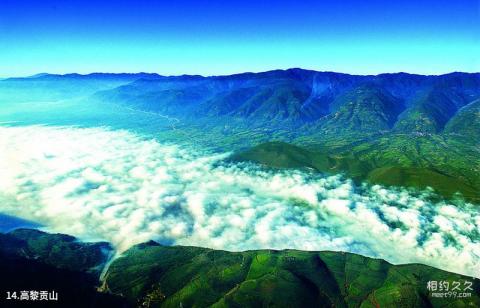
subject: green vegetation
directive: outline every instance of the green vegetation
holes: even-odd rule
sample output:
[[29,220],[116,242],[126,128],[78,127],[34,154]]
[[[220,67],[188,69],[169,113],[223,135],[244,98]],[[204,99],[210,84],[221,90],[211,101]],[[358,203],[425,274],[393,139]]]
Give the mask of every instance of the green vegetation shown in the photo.
[[[122,294],[133,304],[156,307],[323,307],[459,307],[480,305],[480,286],[478,280],[442,271],[423,265],[415,264],[395,266],[381,260],[368,258],[353,254],[337,252],[308,252],[292,250],[279,251],[265,250],[238,252],[227,252],[195,247],[167,247],[151,242],[132,247],[112,263],[107,273],[105,285],[108,290],[116,294]],[[433,299],[426,288],[429,280],[462,281],[466,280],[475,281],[474,295],[467,299]]]
[[[466,200],[480,203],[480,162],[478,158],[478,150],[474,147],[446,136],[427,135],[423,136],[415,136],[396,134],[390,134],[370,140],[360,139],[346,145],[335,140],[324,144],[312,144],[306,148],[280,142],[265,143],[244,151],[234,154],[230,159],[238,161],[253,161],[269,167],[282,168],[299,168],[308,167],[317,171],[331,174],[342,172],[357,181],[367,181],[371,183],[395,186],[413,187],[423,189],[429,186],[445,198],[459,197],[456,193],[460,193]],[[300,143],[307,143],[303,139]]]
[[233,161],[253,161],[270,167],[279,168],[311,168],[320,171],[325,171],[331,168],[335,165],[336,160],[324,153],[318,152],[311,152],[306,149],[286,143],[280,142],[267,142],[269,143],[264,143],[249,150],[235,154],[229,158]]
[[333,113],[329,115],[328,120],[321,126],[326,133],[351,131],[374,132],[388,130],[392,127],[400,113],[405,108],[400,100],[394,97],[381,88],[374,85],[365,85],[357,88],[338,97],[332,104]]
[[459,110],[459,111],[448,123],[445,129],[445,133],[453,134],[459,137],[471,140],[478,140],[480,135],[480,100],[476,100],[470,104]]
[[[56,290],[59,295],[59,304],[65,307],[255,307],[263,306],[286,307],[473,307],[480,305],[480,280],[447,272],[420,264],[393,265],[385,261],[342,252],[311,252],[292,250],[262,250],[239,252],[230,252],[196,247],[176,246],[167,247],[152,241],[134,246],[112,261],[100,282],[100,271],[91,271],[99,264],[105,264],[108,256],[99,257],[106,243],[83,243],[70,236],[58,234],[50,234],[34,230],[23,229],[0,235],[0,291],[27,290]],[[427,287],[428,281],[447,281],[452,285],[454,281],[469,281],[473,283],[472,297],[458,299],[432,297]],[[7,307],[9,303],[2,297],[0,305]],[[56,253],[59,249],[65,252],[65,256]]]
[[414,106],[403,114],[396,125],[395,129],[399,131],[408,132],[416,132],[435,133],[440,132],[448,121],[456,111],[458,107],[453,100],[449,98],[445,91],[436,89],[422,96],[415,102]]

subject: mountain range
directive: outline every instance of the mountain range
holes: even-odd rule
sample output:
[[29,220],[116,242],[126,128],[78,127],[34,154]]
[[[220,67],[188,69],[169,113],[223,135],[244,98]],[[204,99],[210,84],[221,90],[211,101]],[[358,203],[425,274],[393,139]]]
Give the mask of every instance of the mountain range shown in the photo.
[[[0,81],[1,99],[6,100],[9,91],[21,96],[28,96],[30,100],[70,98],[92,95],[103,102],[127,105],[138,109],[172,115],[187,119],[232,117],[266,126],[302,126],[308,124],[325,132],[334,131],[355,131],[363,133],[376,133],[380,131],[435,133],[444,132],[446,124],[455,117],[461,108],[480,98],[480,74],[470,73],[454,73],[436,76],[425,76],[402,73],[360,76],[329,72],[320,72],[298,69],[291,69],[256,73],[246,73],[234,75],[205,77],[194,75],[173,76],[169,77],[146,73],[132,74],[115,74],[95,73],[87,75],[71,74],[61,75],[41,74],[26,78],[11,78]],[[449,134],[462,132],[450,129]]]
[[480,74],[455,73],[438,76],[425,76],[402,74],[391,74],[372,76],[356,76],[334,73],[325,73],[292,69],[283,71],[215,77],[185,76],[147,79],[143,78],[127,85],[97,94],[102,100],[125,104],[145,110],[164,113],[181,117],[218,117],[225,116],[244,119],[263,124],[296,125],[315,124],[327,131],[332,130],[359,130],[364,133],[391,130],[402,132],[414,132],[437,133],[443,131],[446,123],[455,116],[458,110],[480,97]]
[[309,167],[324,173],[343,173],[357,181],[424,189],[430,187],[443,197],[450,199],[460,197],[476,203],[480,201],[480,73],[453,73],[435,76],[427,76],[402,73],[365,76],[297,69],[289,69],[255,73],[205,77],[196,75],[162,76],[155,74],[109,74],[97,73],[86,75],[73,74],[61,75],[42,74],[26,78],[11,78],[0,81],[0,102],[53,101],[63,100],[76,102],[80,105],[102,106],[122,112],[133,110],[159,116],[171,122],[172,129],[159,131],[157,135],[163,139],[176,141],[187,138],[197,143],[204,143],[214,148],[235,152],[232,159],[253,161],[273,168]]

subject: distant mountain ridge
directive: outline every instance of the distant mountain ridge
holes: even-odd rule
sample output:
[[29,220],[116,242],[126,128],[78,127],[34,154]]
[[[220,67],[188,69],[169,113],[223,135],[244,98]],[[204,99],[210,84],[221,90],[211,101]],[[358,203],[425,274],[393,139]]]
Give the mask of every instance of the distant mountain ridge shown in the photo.
[[[127,105],[138,109],[186,118],[199,118],[220,117],[244,119],[269,126],[286,125],[300,126],[313,123],[326,130],[342,128],[346,130],[385,130],[394,129],[401,132],[440,132],[460,108],[480,97],[480,74],[456,73],[434,76],[411,75],[403,73],[360,76],[328,72],[319,72],[297,69],[279,70],[260,73],[248,73],[225,76],[204,77],[200,76],[185,76],[141,78],[128,84],[109,90],[96,93],[94,97],[101,101]],[[352,104],[354,114],[348,115],[353,110],[347,105],[357,98],[358,91],[364,91],[362,100],[363,104],[358,102]],[[347,128],[341,122],[349,121]],[[372,100],[374,104],[364,104]]]
[[[100,100],[128,105],[148,111],[169,113],[187,117],[225,116],[249,119],[266,122],[273,120],[290,122],[296,125],[320,121],[326,116],[339,109],[346,101],[339,101],[341,97],[352,96],[360,88],[375,88],[387,94],[383,100],[390,96],[405,106],[404,114],[396,121],[396,130],[441,131],[447,122],[460,108],[480,97],[480,73],[453,73],[442,75],[420,75],[401,73],[370,75],[353,75],[331,72],[320,72],[295,68],[286,70],[276,70],[259,73],[243,73],[231,75],[206,77],[197,75],[163,76],[153,73],[112,73],[70,74],[60,75],[43,73],[25,78],[8,78],[0,81],[0,90],[20,89],[35,95],[35,87],[48,87],[59,95],[53,97],[72,98],[78,96],[91,95]],[[442,104],[438,110],[432,110],[432,105]],[[400,106],[392,105],[394,109]]]
[[[288,146],[275,147],[274,153],[265,153],[273,147],[261,147],[262,143],[274,141],[286,142],[314,153],[316,157],[328,158],[331,163],[323,163],[315,169],[323,172],[344,173],[357,180],[389,185],[412,186],[419,188],[431,187],[448,199],[459,192],[471,202],[480,203],[480,143],[478,101],[480,97],[480,73],[464,73],[458,72],[442,75],[420,75],[401,73],[370,75],[354,75],[298,69],[261,72],[207,77],[196,75],[166,76],[146,73],[132,74],[112,74],[96,73],[90,74],[44,75],[28,78],[14,78],[0,81],[0,102],[75,101],[76,106],[101,107],[108,112],[115,110],[117,115],[148,114],[151,122],[158,122],[163,128],[154,134],[166,141],[178,142],[187,140],[223,151],[241,151],[257,146],[264,157],[281,157],[298,162],[297,158]],[[264,160],[254,153],[246,159],[275,167],[277,162]]]
[[91,95],[96,92],[102,90],[111,89],[132,82],[141,78],[155,78],[157,74],[147,74],[143,73],[137,74],[122,74],[94,73],[86,75],[74,74],[69,74],[61,75],[41,73],[30,77],[23,77],[7,78],[0,81],[0,103],[5,102],[46,101],[70,100]]

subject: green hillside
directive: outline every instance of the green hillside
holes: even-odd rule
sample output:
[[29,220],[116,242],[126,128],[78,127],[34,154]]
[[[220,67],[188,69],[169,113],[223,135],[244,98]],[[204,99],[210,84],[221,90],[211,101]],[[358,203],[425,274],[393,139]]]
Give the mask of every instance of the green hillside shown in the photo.
[[310,252],[291,250],[280,251],[266,250],[239,252],[228,252],[195,247],[167,247],[152,242],[132,247],[112,263],[107,273],[104,289],[116,294],[122,294],[132,303],[146,307],[448,307],[480,306],[479,290],[479,281],[475,279],[475,289],[473,297],[466,299],[444,299],[432,298],[427,289],[428,280],[437,280],[454,282],[474,279],[417,264],[395,266],[382,260],[363,257],[355,254],[336,252]]
[[[473,307],[480,305],[480,280],[447,272],[421,264],[393,265],[385,261],[342,252],[312,252],[293,250],[260,250],[240,252],[230,252],[197,247],[173,246],[163,246],[153,241],[133,246],[109,264],[107,260],[112,256],[101,252],[110,246],[106,243],[84,243],[70,236],[59,234],[50,234],[34,230],[22,229],[4,234],[0,233],[0,291],[25,290],[56,290],[59,294],[59,304],[63,307],[288,307]],[[471,297],[461,299],[432,297],[427,287],[428,281],[446,281],[453,285],[453,281],[473,283]],[[4,307],[17,306],[1,297],[0,306]],[[109,268],[101,278],[101,270],[106,264]]]
[[332,174],[341,172],[358,181],[365,181],[375,184],[421,188],[431,187],[439,194],[447,198],[456,197],[459,192],[467,200],[480,203],[480,179],[478,175],[480,171],[480,165],[474,148],[450,139],[439,136],[388,135],[370,141],[366,140],[338,147],[316,145],[305,148],[281,142],[274,142],[264,143],[245,151],[240,151],[229,158],[235,161],[249,161],[258,163],[268,167],[281,168],[311,168],[317,171]]
[[339,97],[331,104],[333,110],[325,124],[321,125],[326,132],[336,131],[346,131],[355,130],[363,132],[389,130],[397,120],[397,117],[404,108],[403,103],[379,87],[372,85],[364,85],[354,89]]
[[449,134],[453,134],[468,139],[472,142],[480,142],[480,100],[476,100],[468,105],[459,110],[459,111],[448,123],[445,128],[445,132]]
[[253,148],[233,155],[229,160],[236,161],[251,161],[259,163],[266,166],[277,168],[311,168],[320,171],[325,171],[334,166],[335,160],[331,157],[323,153],[317,152],[312,152],[300,147],[286,143],[280,142],[268,142]]

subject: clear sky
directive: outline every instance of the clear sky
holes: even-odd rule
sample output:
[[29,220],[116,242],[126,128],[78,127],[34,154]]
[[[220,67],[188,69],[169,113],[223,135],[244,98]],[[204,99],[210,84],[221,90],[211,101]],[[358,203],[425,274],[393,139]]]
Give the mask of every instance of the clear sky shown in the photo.
[[233,1],[201,0],[197,1],[177,0],[160,1],[132,0],[99,1],[0,0],[0,76],[23,76],[43,72],[57,73],[122,72],[154,72],[171,75],[182,74],[195,74],[210,75],[297,67],[360,74],[403,71],[412,73],[435,74],[457,71],[480,71],[480,0],[407,0],[397,1],[351,0]]

